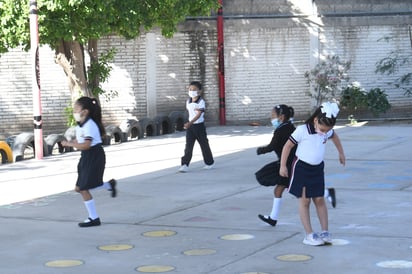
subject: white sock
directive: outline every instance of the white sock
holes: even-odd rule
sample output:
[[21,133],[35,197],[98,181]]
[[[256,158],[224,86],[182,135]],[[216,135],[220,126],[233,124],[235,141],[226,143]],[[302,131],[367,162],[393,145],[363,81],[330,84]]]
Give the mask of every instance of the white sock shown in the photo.
[[109,182],[103,182],[103,185],[97,187],[92,190],[97,190],[102,189],[111,190],[111,186]]
[[278,216],[280,208],[281,202],[281,198],[274,198],[273,203],[272,210],[270,216],[271,219],[273,220],[277,220],[278,218]]
[[325,187],[324,194],[324,198],[328,198],[330,195],[329,194],[329,190],[326,188]]
[[89,216],[89,218],[91,218],[93,220],[97,218],[98,218],[98,216],[96,210],[95,204],[93,199],[92,199],[88,201],[84,201],[84,203],[88,212]]

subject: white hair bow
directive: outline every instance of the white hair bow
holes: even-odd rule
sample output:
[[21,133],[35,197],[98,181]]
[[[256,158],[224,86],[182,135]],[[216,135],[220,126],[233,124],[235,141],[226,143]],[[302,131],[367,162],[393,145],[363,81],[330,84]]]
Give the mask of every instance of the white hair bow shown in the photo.
[[326,113],[326,117],[329,118],[336,118],[339,112],[339,108],[337,104],[338,103],[330,102],[324,102],[323,104],[322,102],[321,109],[322,113]]

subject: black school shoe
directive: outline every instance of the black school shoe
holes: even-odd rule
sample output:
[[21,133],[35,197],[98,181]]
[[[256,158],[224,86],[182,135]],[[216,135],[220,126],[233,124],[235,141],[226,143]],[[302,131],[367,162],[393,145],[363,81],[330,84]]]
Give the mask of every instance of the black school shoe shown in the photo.
[[112,198],[116,197],[117,193],[116,185],[117,183],[115,179],[111,179],[109,182],[109,183],[111,187],[111,197],[114,197]]
[[81,227],[85,227],[100,226],[101,224],[100,219],[98,218],[94,219],[94,220],[90,218],[87,218],[89,219],[84,222],[78,224],[80,228]]
[[277,224],[277,220],[274,220],[269,217],[271,216],[267,216],[267,217],[263,215],[259,214],[258,216],[262,221],[267,223],[272,226],[275,226]]
[[334,209],[336,206],[336,193],[334,188],[328,188],[330,199],[332,201],[330,201]]

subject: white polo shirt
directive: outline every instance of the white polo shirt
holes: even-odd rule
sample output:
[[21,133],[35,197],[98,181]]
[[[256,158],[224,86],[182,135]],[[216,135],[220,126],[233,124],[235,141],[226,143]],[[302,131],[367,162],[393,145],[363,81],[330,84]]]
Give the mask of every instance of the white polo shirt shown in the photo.
[[327,140],[333,136],[334,130],[332,129],[325,134],[326,135],[321,135],[316,132],[314,126],[311,124],[305,124],[297,127],[295,131],[291,135],[289,138],[293,143],[297,145],[296,156],[301,160],[311,165],[317,165],[321,163],[324,159],[325,149]]
[[188,111],[189,117],[189,121],[190,121],[197,115],[197,111],[195,111],[196,108],[199,112],[199,110],[202,112],[201,115],[198,120],[195,121],[194,124],[204,123],[204,113],[206,105],[204,100],[199,96],[196,101],[192,101],[192,98],[189,98],[186,102],[186,107]]
[[91,140],[91,146],[95,146],[97,144],[102,143],[102,139],[101,138],[99,129],[97,125],[93,120],[89,118],[87,121],[86,121],[81,125],[76,126],[76,138],[79,144],[80,143],[84,143],[86,139],[87,140]]

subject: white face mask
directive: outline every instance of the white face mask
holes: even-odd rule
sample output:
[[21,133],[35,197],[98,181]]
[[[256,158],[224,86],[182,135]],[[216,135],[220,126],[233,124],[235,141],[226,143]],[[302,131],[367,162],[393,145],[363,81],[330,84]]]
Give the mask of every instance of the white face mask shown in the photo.
[[76,121],[76,122],[80,122],[81,121],[81,117],[80,113],[73,113],[73,116]]
[[198,96],[198,91],[194,90],[196,91],[189,90],[188,93],[189,97],[193,98]]

